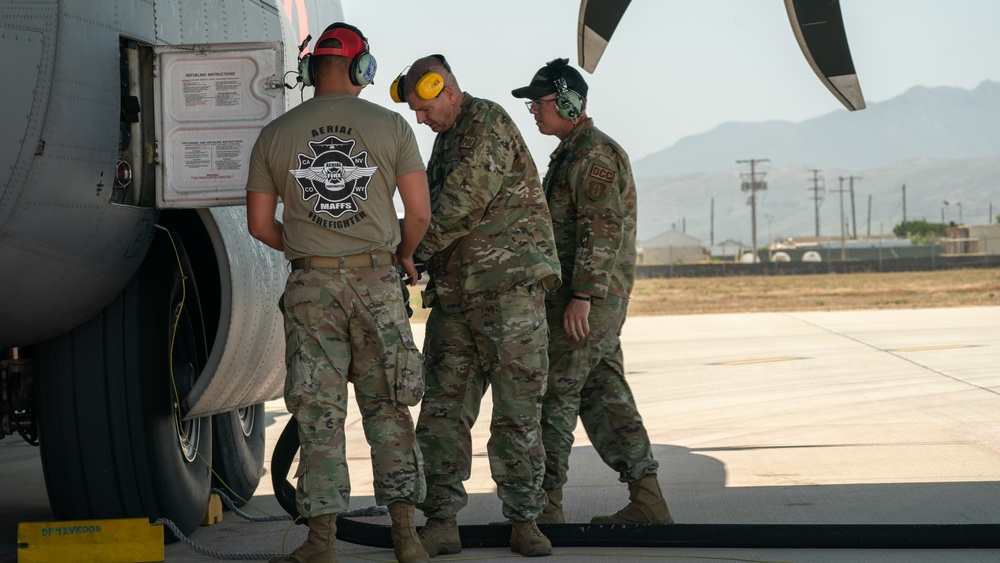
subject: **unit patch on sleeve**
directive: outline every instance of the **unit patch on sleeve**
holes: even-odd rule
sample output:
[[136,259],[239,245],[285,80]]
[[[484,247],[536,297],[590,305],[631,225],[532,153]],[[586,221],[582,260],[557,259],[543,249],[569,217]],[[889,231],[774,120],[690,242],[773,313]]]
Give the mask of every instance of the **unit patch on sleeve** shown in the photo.
[[607,182],[613,182],[616,174],[614,171],[596,164],[592,164],[589,175],[594,178]]
[[464,136],[459,146],[463,149],[470,149],[474,147],[476,143],[476,138],[472,136]]
[[607,194],[608,185],[601,182],[592,181],[586,193],[590,199],[596,202],[604,199]]

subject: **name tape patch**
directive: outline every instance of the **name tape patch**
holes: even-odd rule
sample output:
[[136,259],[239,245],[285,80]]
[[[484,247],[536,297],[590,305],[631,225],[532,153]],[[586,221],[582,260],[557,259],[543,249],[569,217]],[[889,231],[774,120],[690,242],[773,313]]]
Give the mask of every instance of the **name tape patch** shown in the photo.
[[607,168],[594,164],[590,170],[590,176],[604,181],[609,182],[613,181],[615,176],[615,172]]

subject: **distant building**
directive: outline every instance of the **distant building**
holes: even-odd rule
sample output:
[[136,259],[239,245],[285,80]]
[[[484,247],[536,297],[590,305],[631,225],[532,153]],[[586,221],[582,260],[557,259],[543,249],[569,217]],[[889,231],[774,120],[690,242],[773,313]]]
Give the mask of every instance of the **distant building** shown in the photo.
[[642,264],[670,264],[697,263],[707,260],[708,254],[700,240],[672,228],[672,229],[643,242],[640,256]]
[[941,254],[942,245],[914,246],[909,239],[895,237],[891,235],[882,235],[855,239],[846,239],[842,240],[838,237],[789,237],[776,240],[767,248],[760,251],[761,261],[773,261],[773,255],[780,252],[786,254],[791,262],[829,262],[842,260],[863,260],[926,257]]
[[1000,255],[1000,224],[992,224],[988,225],[948,227],[942,241],[944,245],[944,255]]
[[751,245],[732,239],[728,239],[714,245],[710,249],[710,254],[713,259],[727,261],[737,262],[745,251],[752,248]]
[[822,262],[822,258],[820,253],[814,250],[810,250],[803,253],[802,258],[802,262]]

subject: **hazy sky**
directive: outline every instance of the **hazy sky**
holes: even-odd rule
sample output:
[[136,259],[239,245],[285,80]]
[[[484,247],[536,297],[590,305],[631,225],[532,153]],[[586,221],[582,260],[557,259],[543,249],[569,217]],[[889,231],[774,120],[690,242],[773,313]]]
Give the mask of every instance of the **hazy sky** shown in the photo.
[[[584,72],[590,87],[588,108],[597,125],[618,140],[635,161],[686,136],[705,132],[726,121],[804,120],[834,111],[847,111],[816,77],[796,44],[782,0],[632,0],[593,76]],[[368,37],[379,67],[375,85],[364,90],[362,97],[402,112],[415,127],[424,159],[428,158],[434,135],[425,125],[418,126],[406,105],[392,103],[387,88],[404,67],[418,57],[441,52],[448,59],[462,88],[476,96],[488,98],[502,104],[517,122],[542,173],[558,140],[540,135],[521,101],[512,97],[509,90],[527,84],[536,70],[554,57],[568,57],[576,67],[579,0],[423,0],[343,0],[345,20],[360,27]],[[861,87],[868,105],[894,97],[915,85],[972,88],[985,80],[1000,81],[1000,3],[996,0],[841,0],[845,26]]]

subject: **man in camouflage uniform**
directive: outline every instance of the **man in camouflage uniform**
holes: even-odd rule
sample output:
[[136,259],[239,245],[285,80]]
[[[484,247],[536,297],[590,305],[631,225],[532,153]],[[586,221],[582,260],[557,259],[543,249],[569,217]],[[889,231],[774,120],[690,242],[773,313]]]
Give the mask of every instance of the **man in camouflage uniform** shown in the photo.
[[551,544],[533,522],[547,501],[542,488],[544,456],[539,425],[540,407],[547,375],[547,330],[543,295],[559,284],[559,270],[549,217],[536,168],[514,122],[498,104],[463,93],[443,56],[435,55],[419,59],[394,84],[393,99],[406,101],[419,122],[438,132],[428,166],[432,213],[431,225],[415,254],[426,259],[430,280],[423,294],[423,306],[431,309],[426,325],[424,348],[426,387],[416,431],[424,458],[428,489],[425,501],[417,505],[429,519],[419,535],[430,555],[458,553],[462,548],[455,514],[469,502],[462,481],[469,477],[471,466],[471,427],[477,417],[482,394],[491,385],[494,405],[488,449],[491,471],[505,515],[512,523],[511,549],[526,556],[551,555]]
[[[347,410],[348,382],[352,382],[371,452],[376,502],[389,507],[396,560],[413,563],[429,559],[416,534],[414,507],[426,494],[422,460],[409,407],[417,404],[423,389],[421,356],[413,340],[394,263],[401,265],[416,283],[413,253],[430,221],[430,207],[426,175],[413,132],[402,116],[357,97],[374,76],[375,64],[362,33],[354,27],[339,23],[329,26],[317,42],[310,68],[316,96],[280,116],[262,130],[251,154],[247,192],[248,227],[251,235],[286,255],[292,267],[281,303],[285,318],[287,373],[284,396],[287,407],[297,420],[301,447],[296,500],[299,513],[308,519],[309,533],[305,543],[289,555],[272,558],[272,563],[336,563],[336,514],[348,508],[350,485],[345,450],[344,424]],[[406,213],[400,226],[392,199],[397,187]],[[281,222],[274,220],[279,198],[284,203]]]
[[552,220],[562,272],[562,286],[545,299],[550,330],[548,386],[543,401],[542,428],[546,460],[544,486],[549,502],[538,523],[563,523],[562,488],[567,481],[568,463],[578,414],[596,451],[630,488],[630,503],[613,515],[593,517],[592,523],[673,523],[657,479],[658,462],[653,458],[650,441],[625,376],[620,338],[635,274],[636,190],[627,154],[615,141],[596,128],[585,110],[588,86],[579,72],[568,65],[568,59],[555,59],[537,72],[529,85],[512,91],[513,96],[525,99],[541,133],[558,137],[561,142],[553,153],[543,184]]

